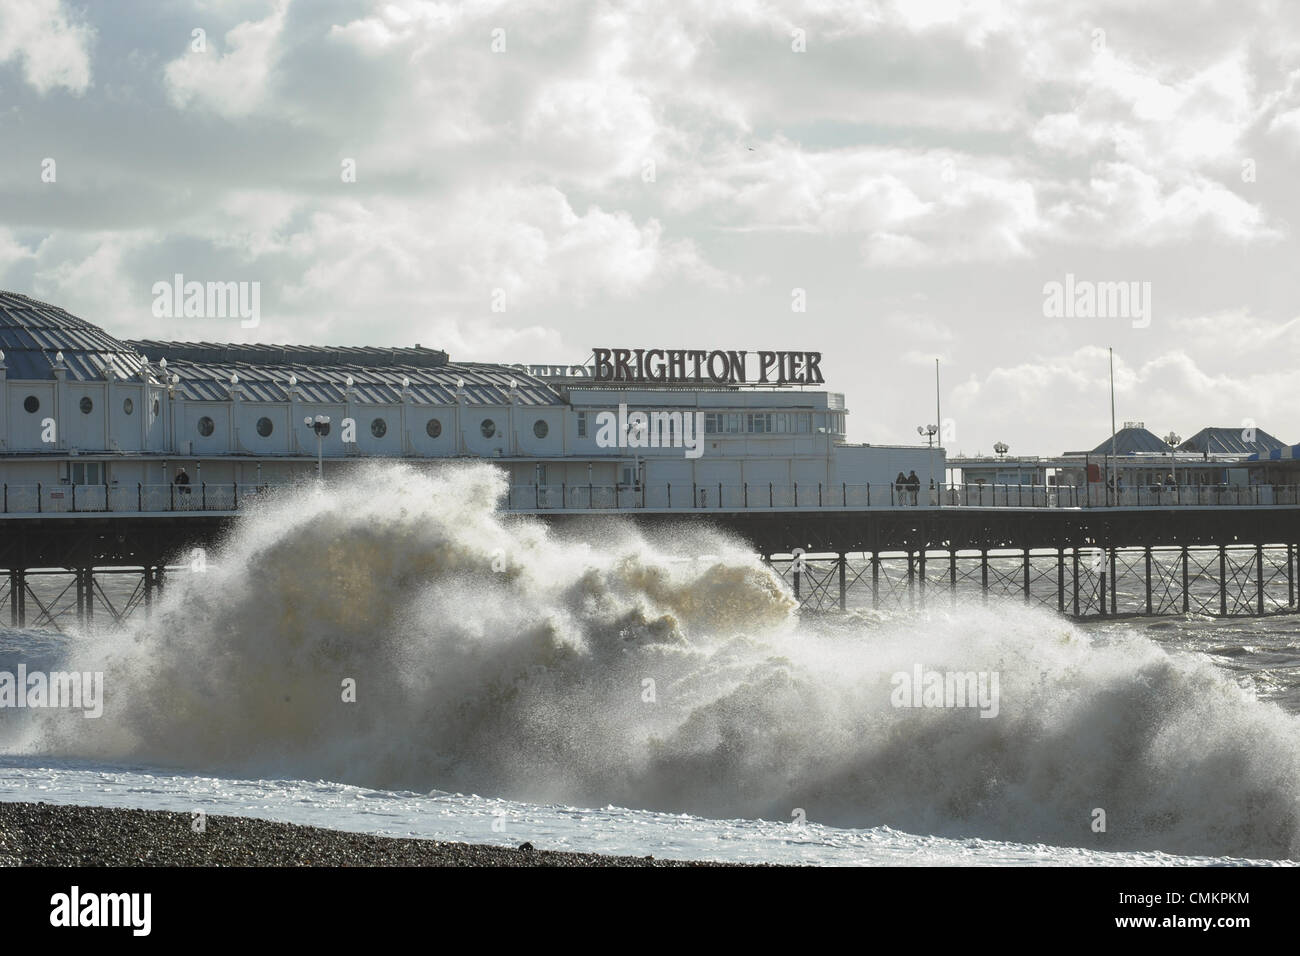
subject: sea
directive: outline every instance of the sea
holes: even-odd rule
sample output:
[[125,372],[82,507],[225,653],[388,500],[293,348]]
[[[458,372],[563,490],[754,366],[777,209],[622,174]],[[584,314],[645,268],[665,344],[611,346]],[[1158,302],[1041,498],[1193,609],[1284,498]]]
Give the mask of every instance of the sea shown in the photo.
[[[247,816],[391,836],[667,858],[830,865],[1294,865],[1300,858],[1300,625],[1290,615],[1227,619],[1190,615],[1079,623],[1015,599],[965,600],[926,609],[851,607],[844,615],[802,615],[786,583],[742,543],[702,521],[655,533],[618,518],[564,532],[499,510],[505,480],[491,465],[472,463],[429,472],[378,462],[343,483],[289,489],[254,506],[219,547],[170,576],[150,615],[63,632],[0,627],[0,799]],[[5,707],[4,673],[102,675],[101,715],[84,707]]]

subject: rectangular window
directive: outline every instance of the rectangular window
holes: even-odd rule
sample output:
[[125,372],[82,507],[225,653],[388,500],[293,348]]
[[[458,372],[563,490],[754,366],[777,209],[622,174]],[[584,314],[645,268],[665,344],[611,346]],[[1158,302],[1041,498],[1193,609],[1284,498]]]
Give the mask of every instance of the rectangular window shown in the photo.
[[719,428],[719,416],[715,413],[706,413],[704,419],[704,427],[705,433],[714,434],[718,432]]
[[587,416],[585,412],[579,412],[577,415],[577,436],[581,438],[587,437]]
[[77,485],[91,485],[102,484],[102,464],[97,462],[78,462],[69,464],[69,475],[71,483]]
[[797,424],[797,432],[802,433],[808,433],[810,429],[809,413],[797,413],[795,417]]

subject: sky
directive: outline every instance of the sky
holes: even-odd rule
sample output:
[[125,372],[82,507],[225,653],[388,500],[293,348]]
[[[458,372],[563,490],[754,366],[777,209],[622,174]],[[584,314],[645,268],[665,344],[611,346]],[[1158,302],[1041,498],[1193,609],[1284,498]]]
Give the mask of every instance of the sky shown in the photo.
[[[1114,348],[1116,415],[1164,434],[1252,423],[1288,442],[1300,442],[1300,298],[1300,4],[1283,2],[1050,2],[674,0],[670,2],[425,2],[421,0],[177,0],[173,2],[5,0],[0,5],[0,286],[57,304],[123,338],[433,346],[464,362],[583,363],[594,347],[821,351],[828,389],[845,393],[851,442],[917,443],[916,426],[934,422],[936,358],[948,453],[1054,454],[1099,445],[1111,432],[1107,349]],[[154,285],[179,273],[188,281],[258,283],[260,319],[158,316]]]

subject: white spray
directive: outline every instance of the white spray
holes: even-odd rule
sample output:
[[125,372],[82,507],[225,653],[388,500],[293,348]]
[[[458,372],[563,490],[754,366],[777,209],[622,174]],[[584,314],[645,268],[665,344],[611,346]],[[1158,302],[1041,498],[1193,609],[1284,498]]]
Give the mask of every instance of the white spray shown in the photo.
[[[495,511],[505,479],[489,465],[450,466],[432,475],[382,464],[327,492],[309,485],[252,513],[203,573],[174,575],[155,616],[104,644],[86,669],[107,672],[103,720],[39,719],[25,749],[233,774],[332,780],[385,788],[471,792],[541,802],[634,806],[715,816],[788,819],[796,807],[820,823],[1069,845],[1258,857],[1300,857],[1300,722],[1238,687],[1205,661],[1169,654],[1143,639],[1098,647],[1060,618],[1022,608],[964,608],[830,632],[800,622],[785,585],[741,545],[703,527],[654,541],[614,518],[592,526],[590,543]],[[998,675],[998,709],[894,705],[891,676],[922,666],[936,671]],[[1105,809],[1106,832],[1095,832],[1095,809]]]

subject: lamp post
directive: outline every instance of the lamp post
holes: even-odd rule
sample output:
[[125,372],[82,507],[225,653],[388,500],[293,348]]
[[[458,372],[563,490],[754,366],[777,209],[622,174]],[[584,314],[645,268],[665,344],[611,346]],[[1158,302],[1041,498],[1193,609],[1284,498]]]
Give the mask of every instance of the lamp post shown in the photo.
[[[644,484],[642,480],[642,461],[638,450],[633,454],[634,460],[633,485],[632,492],[633,507],[635,507],[638,493],[644,494],[643,490]],[[636,438],[638,448],[642,446],[648,433],[648,421],[639,421],[634,425],[630,426],[629,435]],[[719,496],[719,506],[721,506],[721,490]]]
[[[999,459],[1005,459],[1010,447],[1004,442],[999,441],[994,444],[993,449]],[[994,487],[995,504],[996,502],[996,488],[997,480],[995,472]],[[1009,502],[1009,491],[1007,493]]]
[[1176,467],[1176,446],[1181,443],[1181,437],[1171,430],[1163,439],[1171,447],[1171,474],[1174,478],[1174,484],[1177,495],[1178,481]]
[[318,448],[318,479],[323,479],[323,437],[330,432],[330,417],[323,415],[317,415],[313,418],[309,416],[305,418],[305,424],[312,428],[316,435]]
[[918,434],[926,437],[929,450],[929,460],[930,482],[932,490],[938,490],[937,486],[934,480],[935,475],[934,456],[934,445],[935,437],[939,431],[939,427],[936,423],[922,426],[918,424],[917,429]]
[[[1011,450],[1011,446],[1004,441],[993,442],[993,452],[1000,458],[1006,458],[1006,453]],[[1021,480],[1021,474],[1018,467],[1015,473],[1015,480]],[[1009,491],[1006,495],[1006,501],[1011,502],[1011,494]],[[997,489],[992,491],[997,497]],[[996,476],[992,483],[997,484]]]

